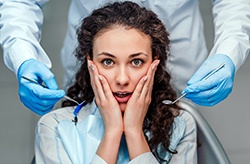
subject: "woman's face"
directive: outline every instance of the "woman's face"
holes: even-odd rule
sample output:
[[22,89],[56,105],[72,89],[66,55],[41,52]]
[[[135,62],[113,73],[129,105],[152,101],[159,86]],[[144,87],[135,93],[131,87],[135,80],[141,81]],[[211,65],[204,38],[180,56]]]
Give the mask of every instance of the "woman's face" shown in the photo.
[[151,40],[149,36],[135,29],[126,29],[122,27],[117,27],[100,33],[96,37],[93,43],[93,61],[99,70],[99,74],[104,76],[108,82],[110,86],[112,92],[115,98],[118,102],[123,113],[125,109],[127,102],[131,96],[137,84],[142,77],[146,74],[149,67],[152,62]]

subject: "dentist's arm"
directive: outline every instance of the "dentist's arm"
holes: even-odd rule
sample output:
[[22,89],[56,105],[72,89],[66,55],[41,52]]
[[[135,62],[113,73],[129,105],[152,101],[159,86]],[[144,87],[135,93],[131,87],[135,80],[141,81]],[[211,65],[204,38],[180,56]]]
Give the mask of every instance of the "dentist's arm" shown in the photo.
[[24,61],[32,58],[37,60],[45,64],[50,68],[51,67],[51,63],[48,57],[45,52],[42,48],[40,44],[42,26],[43,22],[43,18],[42,7],[47,0],[14,0],[16,1],[10,0],[0,0],[0,15],[1,13],[0,22],[0,43],[3,49],[4,61],[7,67],[16,73],[17,73],[19,67]]
[[229,0],[225,1],[221,0],[213,0],[213,7],[214,27],[215,33],[214,44],[209,55],[212,56],[218,54],[224,54],[228,56],[232,61],[234,63],[236,72],[245,61],[249,55],[250,49],[250,0]]
[[[21,0],[17,1],[9,0],[0,0],[0,43],[2,47],[4,56],[4,61],[7,67],[17,74],[17,76],[19,83],[19,93],[21,102],[31,110],[40,115],[47,113],[51,110],[56,102],[64,95],[64,91],[57,91],[57,85],[53,75],[49,69],[51,67],[51,63],[48,57],[40,45],[41,33],[43,19],[42,6],[49,0]],[[48,87],[48,89],[44,88],[37,84],[33,84],[21,78],[21,76],[25,76],[39,82],[44,82]]]
[[[215,32],[215,36],[214,45],[209,55],[210,56],[205,62],[191,78],[188,82],[188,87],[184,91],[188,93],[185,97],[190,99],[194,102],[200,105],[205,106],[212,106],[224,100],[231,92],[233,88],[234,82],[234,75],[248,57],[250,49],[250,0],[229,0],[225,1],[217,0],[213,0],[213,11]],[[203,77],[210,73],[213,69],[221,64],[221,63],[225,63],[225,67],[212,76],[206,80],[200,81]]]

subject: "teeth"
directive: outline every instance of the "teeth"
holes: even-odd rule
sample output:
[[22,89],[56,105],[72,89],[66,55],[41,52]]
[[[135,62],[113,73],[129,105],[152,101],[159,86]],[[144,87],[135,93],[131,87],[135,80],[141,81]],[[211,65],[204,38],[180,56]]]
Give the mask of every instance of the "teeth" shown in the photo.
[[127,95],[127,93],[116,93],[117,96],[123,98],[121,97],[126,97]]

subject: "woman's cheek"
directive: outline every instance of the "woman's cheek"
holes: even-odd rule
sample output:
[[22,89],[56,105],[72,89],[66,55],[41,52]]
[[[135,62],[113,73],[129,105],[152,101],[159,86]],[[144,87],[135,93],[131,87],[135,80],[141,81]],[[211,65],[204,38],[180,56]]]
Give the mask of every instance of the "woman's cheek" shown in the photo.
[[114,73],[110,71],[102,69],[100,70],[99,71],[100,76],[101,75],[107,80],[108,84],[111,84],[112,81],[114,81]]
[[144,77],[147,73],[147,69],[142,69],[144,70],[139,71],[138,70],[136,74],[134,70],[133,77],[134,75],[133,79],[135,79],[135,82],[138,83],[142,77]]

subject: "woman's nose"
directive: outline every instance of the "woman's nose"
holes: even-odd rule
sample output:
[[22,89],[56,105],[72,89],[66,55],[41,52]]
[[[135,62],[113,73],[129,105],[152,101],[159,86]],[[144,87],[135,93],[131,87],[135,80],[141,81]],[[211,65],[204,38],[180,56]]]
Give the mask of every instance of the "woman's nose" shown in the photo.
[[125,86],[129,84],[129,73],[126,69],[122,67],[123,68],[118,69],[118,71],[116,73],[116,78],[115,79],[117,84],[120,85]]

